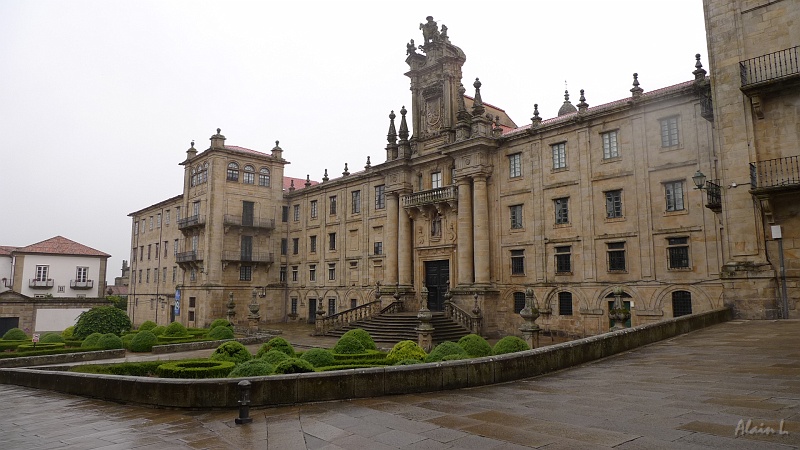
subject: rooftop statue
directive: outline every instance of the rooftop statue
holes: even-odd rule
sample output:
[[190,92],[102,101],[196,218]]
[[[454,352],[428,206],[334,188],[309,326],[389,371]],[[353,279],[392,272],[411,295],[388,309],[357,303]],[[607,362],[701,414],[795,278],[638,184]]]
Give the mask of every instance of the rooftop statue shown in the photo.
[[434,21],[432,16],[426,16],[427,23],[423,24],[421,23],[419,28],[423,31],[424,43],[425,44],[438,41],[440,34],[438,29],[437,22]]

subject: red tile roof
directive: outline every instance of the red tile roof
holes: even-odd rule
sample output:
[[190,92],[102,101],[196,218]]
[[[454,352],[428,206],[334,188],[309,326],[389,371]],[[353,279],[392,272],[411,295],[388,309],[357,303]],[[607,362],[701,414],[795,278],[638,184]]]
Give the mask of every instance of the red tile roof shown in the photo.
[[18,249],[17,247],[9,246],[0,246],[0,256],[11,256],[12,252]]
[[261,156],[272,156],[269,154],[254,150],[238,146],[229,145],[225,145],[224,147],[225,149],[243,153],[251,154]]
[[[294,187],[296,190],[300,189],[305,188],[306,179],[289,177],[283,176],[283,189],[288,190],[291,186],[292,182],[294,182]],[[320,183],[312,180],[310,182],[312,186]]]
[[111,257],[111,255],[105,253],[94,249],[60,236],[58,236],[24,247],[16,249],[15,252],[22,253],[50,254],[63,255]]

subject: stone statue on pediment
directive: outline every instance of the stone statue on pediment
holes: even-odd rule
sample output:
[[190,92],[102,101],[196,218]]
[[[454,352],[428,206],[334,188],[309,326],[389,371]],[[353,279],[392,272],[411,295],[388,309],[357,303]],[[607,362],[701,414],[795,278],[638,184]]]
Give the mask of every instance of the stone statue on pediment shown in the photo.
[[423,30],[424,44],[427,44],[431,42],[435,42],[439,40],[440,34],[438,29],[437,22],[434,21],[432,16],[426,16],[427,23],[424,24],[420,23],[420,30]]

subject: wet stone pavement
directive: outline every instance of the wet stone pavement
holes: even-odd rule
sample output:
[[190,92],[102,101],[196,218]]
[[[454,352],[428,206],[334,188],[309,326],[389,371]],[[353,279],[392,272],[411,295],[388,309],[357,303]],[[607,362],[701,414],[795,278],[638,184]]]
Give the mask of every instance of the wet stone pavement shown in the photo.
[[[437,393],[385,397],[251,410],[252,424],[236,425],[237,411],[184,411],[143,408],[0,384],[4,412],[0,414],[0,449],[277,449],[506,449],[539,448],[549,449],[754,449],[800,449],[800,320],[783,321],[732,321],[558,373],[506,384]],[[734,437],[738,430],[765,433]]]

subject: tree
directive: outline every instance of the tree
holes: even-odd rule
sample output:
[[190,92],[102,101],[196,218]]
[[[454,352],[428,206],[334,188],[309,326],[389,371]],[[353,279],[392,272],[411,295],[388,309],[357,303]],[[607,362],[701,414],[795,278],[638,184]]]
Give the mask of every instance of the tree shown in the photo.
[[124,332],[130,330],[131,326],[131,322],[126,313],[120,309],[113,306],[94,307],[93,308],[80,314],[77,320],[74,330],[74,336],[82,340],[93,333],[99,333],[103,334],[112,333],[119,336]]

